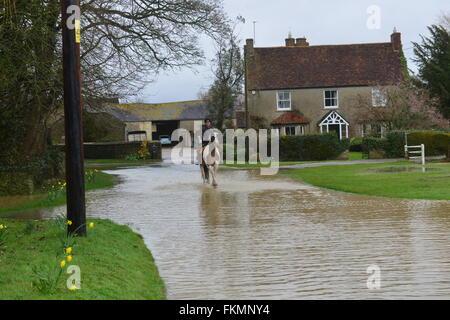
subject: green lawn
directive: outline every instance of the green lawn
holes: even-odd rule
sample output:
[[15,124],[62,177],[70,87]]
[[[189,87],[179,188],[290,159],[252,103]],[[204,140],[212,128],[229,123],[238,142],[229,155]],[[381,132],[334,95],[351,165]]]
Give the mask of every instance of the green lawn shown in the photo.
[[[3,214],[21,211],[31,210],[58,206],[66,204],[66,197],[65,193],[61,192],[56,198],[49,200],[47,193],[38,192],[34,195],[32,200],[27,200],[18,204],[11,206],[5,205],[0,208],[0,216]],[[96,172],[95,177],[92,181],[86,183],[86,190],[92,190],[106,188],[114,186],[117,182],[115,176],[102,172]],[[24,199],[28,199],[25,196]]]
[[[42,293],[32,283],[37,279],[32,267],[48,266],[59,272],[60,268],[59,263],[65,256],[60,237],[65,232],[52,221],[27,222],[14,220],[0,219],[0,224],[7,225],[7,234],[4,247],[0,246],[0,299],[30,299],[34,300],[61,299],[67,300],[78,299],[116,300],[120,299],[129,300],[160,300],[165,299],[165,286],[159,275],[151,254],[145,245],[140,235],[133,232],[127,227],[118,225],[106,220],[89,219],[96,224],[93,229],[88,228],[88,237],[77,239],[72,252],[73,260],[64,267],[61,276],[53,293]],[[69,265],[78,265],[81,271],[81,290],[72,291],[67,289],[66,282],[69,276],[66,272]]]
[[[263,167],[270,167],[267,165],[261,165],[260,163],[256,164],[241,164],[231,163],[229,164],[225,163],[225,166],[228,167],[244,169],[257,169]],[[278,162],[279,166],[285,166],[301,164],[316,162],[324,162],[337,161],[335,160],[329,160],[325,161],[292,161]],[[364,159],[363,153],[361,152],[350,152],[349,155],[349,160],[360,160]],[[341,161],[348,161],[346,160],[338,160]]]
[[[295,179],[303,181],[312,185],[347,192],[377,196],[395,198],[426,199],[439,200],[450,200],[450,163],[432,164],[425,166],[430,171],[424,172],[420,171],[422,167],[405,161],[400,161],[395,163],[373,164],[346,165],[342,166],[328,166],[312,168],[285,170],[282,175]],[[404,170],[418,170],[413,172]]]

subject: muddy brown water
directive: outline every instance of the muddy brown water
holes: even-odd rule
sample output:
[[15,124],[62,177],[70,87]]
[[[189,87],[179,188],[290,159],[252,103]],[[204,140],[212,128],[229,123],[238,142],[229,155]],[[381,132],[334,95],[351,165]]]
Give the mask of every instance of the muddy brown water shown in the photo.
[[[123,182],[111,189],[92,192],[87,197],[87,212],[90,217],[107,218],[130,227],[144,236],[145,243],[151,249],[162,277],[166,282],[169,299],[373,299],[450,298],[450,201],[405,200],[369,197],[325,190],[278,177],[259,177],[259,171],[221,170],[219,176],[220,186],[216,189],[201,184],[198,167],[191,165],[176,166],[167,164],[157,167],[123,169],[110,172],[121,176]],[[367,267],[377,264],[381,269],[381,290],[367,290]],[[64,211],[64,207],[58,209],[26,214],[26,218],[47,218]]]

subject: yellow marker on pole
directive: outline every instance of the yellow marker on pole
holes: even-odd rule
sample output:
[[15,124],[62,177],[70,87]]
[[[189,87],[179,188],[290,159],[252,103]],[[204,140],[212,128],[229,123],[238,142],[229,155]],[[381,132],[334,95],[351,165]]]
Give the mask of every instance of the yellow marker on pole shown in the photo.
[[75,20],[75,41],[76,43],[80,43],[81,38],[80,25],[80,20]]

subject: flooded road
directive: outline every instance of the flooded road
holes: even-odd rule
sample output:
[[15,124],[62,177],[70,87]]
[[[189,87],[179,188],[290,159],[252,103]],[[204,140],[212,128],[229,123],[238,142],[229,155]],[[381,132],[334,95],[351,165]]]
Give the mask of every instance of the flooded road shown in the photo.
[[[278,177],[261,177],[258,171],[220,170],[218,189],[202,185],[198,167],[191,165],[174,166],[168,163],[158,166],[110,171],[121,176],[123,183],[111,189],[88,193],[88,213],[90,217],[107,218],[119,223],[128,225],[141,234],[154,256],[160,272],[167,285],[169,299],[313,299],[450,298],[450,202],[375,198],[324,190]],[[367,290],[367,267],[377,265],[381,270],[381,290]]]

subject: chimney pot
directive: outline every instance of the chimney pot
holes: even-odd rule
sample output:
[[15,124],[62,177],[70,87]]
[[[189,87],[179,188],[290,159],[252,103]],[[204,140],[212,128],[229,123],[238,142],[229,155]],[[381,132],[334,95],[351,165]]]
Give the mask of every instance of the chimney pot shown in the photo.
[[253,48],[254,46],[254,39],[246,39],[246,44],[248,48]]

